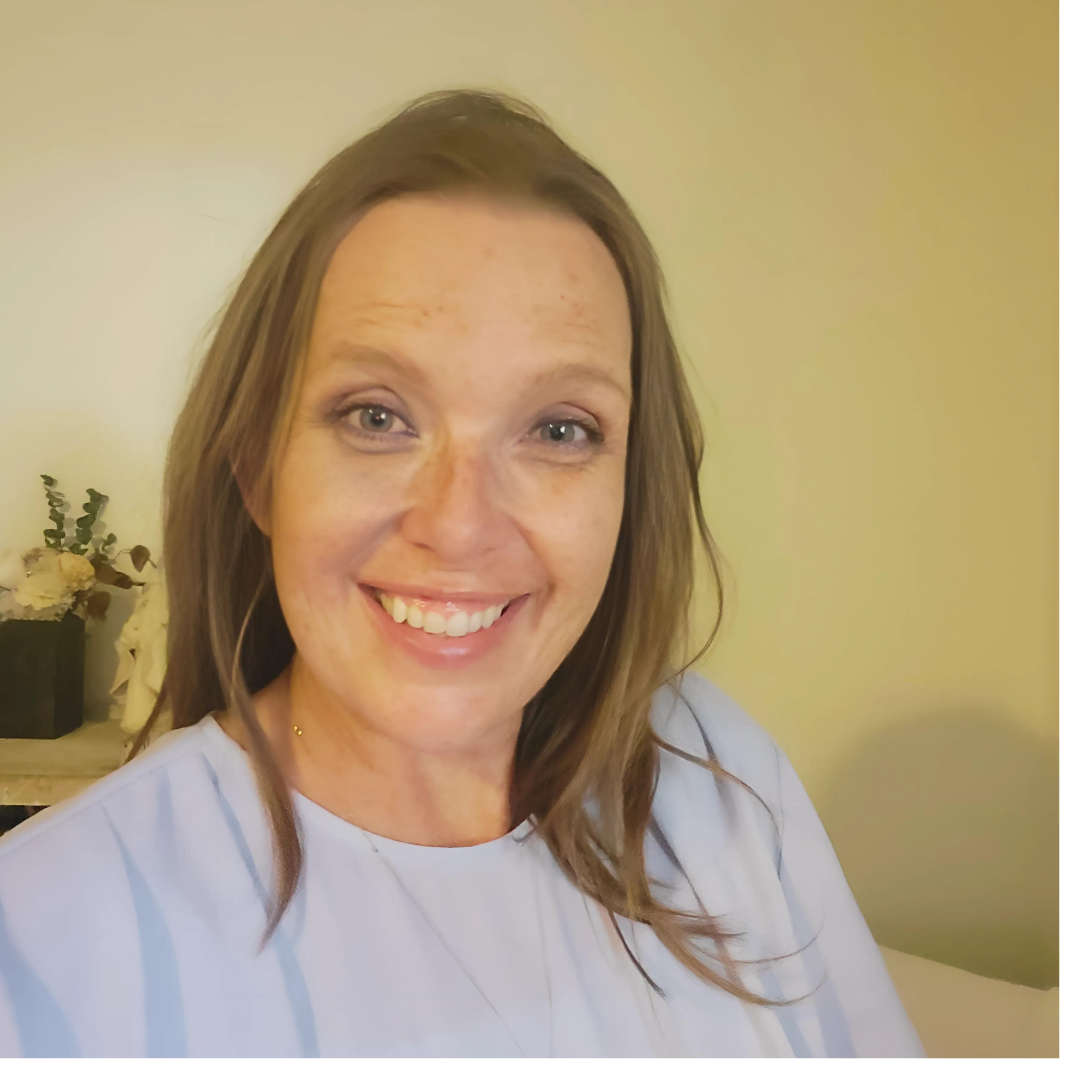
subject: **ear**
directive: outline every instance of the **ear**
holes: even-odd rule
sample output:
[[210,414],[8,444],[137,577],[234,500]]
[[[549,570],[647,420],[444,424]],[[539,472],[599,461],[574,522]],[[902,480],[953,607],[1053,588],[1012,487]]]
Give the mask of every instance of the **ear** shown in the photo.
[[233,476],[245,507],[252,520],[264,535],[269,536],[269,524],[268,499],[260,489],[263,485],[259,484],[257,479],[251,476],[234,460],[230,460],[230,465]]

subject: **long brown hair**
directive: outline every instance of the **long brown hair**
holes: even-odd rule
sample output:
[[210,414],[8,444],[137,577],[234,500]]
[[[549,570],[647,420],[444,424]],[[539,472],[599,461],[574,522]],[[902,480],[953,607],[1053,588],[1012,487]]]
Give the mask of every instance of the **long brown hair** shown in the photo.
[[[665,313],[666,287],[656,253],[626,201],[602,173],[558,136],[539,109],[513,96],[486,90],[460,89],[424,94],[332,158],[301,190],[259,249],[226,306],[174,430],[167,458],[164,491],[164,565],[170,583],[167,672],[159,702],[131,750],[137,754],[166,703],[175,728],[194,724],[212,711],[232,708],[245,724],[259,790],[272,826],[277,880],[264,945],[299,886],[303,856],[288,788],[255,715],[250,697],[284,670],[295,649],[273,585],[269,542],[246,510],[237,477],[252,497],[265,500],[286,432],[323,274],[337,244],[364,210],[406,193],[479,192],[496,199],[518,199],[574,215],[597,233],[618,265],[628,296],[632,322],[632,407],[627,449],[624,514],[606,588],[588,626],[554,674],[524,708],[511,785],[512,821],[531,817],[569,880],[609,912],[649,926],[677,959],[700,978],[756,1005],[779,1004],[744,988],[733,969],[726,932],[718,918],[668,907],[653,896],[645,864],[645,834],[657,828],[651,812],[661,749],[688,759],[759,796],[715,761],[695,757],[660,740],[649,719],[653,695],[666,682],[679,689],[683,672],[710,648],[720,626],[724,597],[716,547],[704,517],[697,483],[704,449],[701,426]],[[706,643],[687,661],[696,533],[717,595],[716,617]]]

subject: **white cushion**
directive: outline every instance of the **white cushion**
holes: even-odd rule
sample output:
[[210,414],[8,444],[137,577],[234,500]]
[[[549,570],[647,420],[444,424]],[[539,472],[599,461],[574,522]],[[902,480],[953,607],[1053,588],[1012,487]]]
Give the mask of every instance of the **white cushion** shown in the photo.
[[999,1058],[1014,1057],[1058,1057],[1058,988],[1041,990],[978,975],[934,961],[879,946],[891,977],[929,1057]]

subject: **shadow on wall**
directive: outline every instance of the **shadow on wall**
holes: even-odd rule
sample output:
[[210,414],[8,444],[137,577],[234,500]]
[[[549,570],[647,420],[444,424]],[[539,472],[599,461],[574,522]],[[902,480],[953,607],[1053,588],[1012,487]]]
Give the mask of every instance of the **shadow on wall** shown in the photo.
[[855,896],[878,944],[980,974],[1045,989],[1058,985],[1058,760],[1054,750],[999,718],[980,710],[956,710],[913,721],[900,721],[879,732],[842,763],[818,808]]

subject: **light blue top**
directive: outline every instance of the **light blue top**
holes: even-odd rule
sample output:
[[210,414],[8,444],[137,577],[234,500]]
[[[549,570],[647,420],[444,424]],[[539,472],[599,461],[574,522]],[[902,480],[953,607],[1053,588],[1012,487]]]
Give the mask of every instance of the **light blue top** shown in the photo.
[[733,782],[717,785],[709,771],[663,751],[654,808],[660,831],[649,837],[646,861],[672,903],[695,910],[698,902],[745,936],[730,950],[735,957],[762,958],[791,952],[820,932],[811,947],[786,961],[740,968],[746,985],[771,999],[817,991],[798,1006],[752,1006],[699,980],[672,957],[648,928],[617,918],[627,945],[662,995],[638,971],[601,908],[570,884],[528,822],[498,840],[467,848],[428,848],[373,836],[294,792],[307,862],[299,892],[265,950],[257,952],[272,875],[271,839],[247,755],[211,718],[165,735],[137,758],[79,795],[34,816],[0,839],[0,1056],[923,1056],[923,1051],[812,804],[786,756],[767,733],[708,679],[689,672],[679,700],[667,686],[653,700],[653,724],[661,735],[690,754],[715,757],[763,798],[776,814],[778,833],[758,801]]

